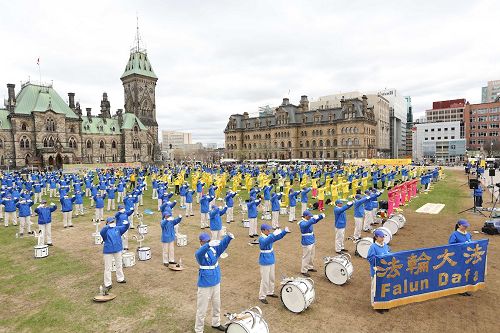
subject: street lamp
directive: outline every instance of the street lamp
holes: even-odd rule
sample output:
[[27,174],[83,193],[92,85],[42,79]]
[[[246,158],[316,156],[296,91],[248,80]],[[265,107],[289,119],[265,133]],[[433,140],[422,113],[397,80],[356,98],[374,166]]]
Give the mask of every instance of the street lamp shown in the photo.
[[13,162],[13,160],[9,160],[8,163],[7,167],[8,165],[8,174],[10,171],[10,166]]

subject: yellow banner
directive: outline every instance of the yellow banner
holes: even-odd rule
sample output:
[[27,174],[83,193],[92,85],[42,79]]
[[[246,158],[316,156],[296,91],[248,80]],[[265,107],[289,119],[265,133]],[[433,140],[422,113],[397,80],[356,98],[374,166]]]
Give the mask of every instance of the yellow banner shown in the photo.
[[411,164],[411,159],[371,159],[370,162],[372,164],[379,165],[383,165],[400,166],[407,165]]
[[133,162],[129,163],[104,163],[96,164],[98,163],[90,164],[63,164],[63,173],[75,173],[86,170],[105,169],[116,168],[114,169],[125,168],[136,168],[141,167],[141,162]]

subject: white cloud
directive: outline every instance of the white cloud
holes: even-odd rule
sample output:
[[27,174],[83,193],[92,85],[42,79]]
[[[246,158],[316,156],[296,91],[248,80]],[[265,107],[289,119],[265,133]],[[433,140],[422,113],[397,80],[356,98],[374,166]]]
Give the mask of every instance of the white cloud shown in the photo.
[[41,58],[42,80],[53,80],[55,87],[63,97],[71,90],[84,107],[92,107],[96,114],[103,91],[108,93],[113,109],[123,108],[123,93],[120,80],[135,33],[135,15],[139,12],[141,33],[154,69],[159,78],[157,89],[157,108],[160,127],[164,129],[191,131],[195,141],[222,143],[225,124],[230,114],[246,112],[255,113],[260,105],[278,105],[290,89],[291,102],[296,103],[302,94],[314,97],[344,91],[370,91],[392,86],[411,97],[417,114],[430,107],[435,100],[466,98],[472,102],[480,102],[481,87],[487,80],[500,79],[500,45],[497,40],[499,10],[494,0],[468,1],[382,1],[163,1],[13,1],[3,4],[0,28],[3,46],[0,56],[0,83],[18,83],[27,79],[38,80],[37,57]]

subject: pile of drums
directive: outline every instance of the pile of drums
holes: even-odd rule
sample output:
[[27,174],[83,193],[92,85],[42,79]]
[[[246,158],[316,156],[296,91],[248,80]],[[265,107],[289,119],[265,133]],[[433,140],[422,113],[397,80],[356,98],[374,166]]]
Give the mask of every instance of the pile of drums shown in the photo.
[[[394,214],[386,220],[383,224],[383,226],[374,230],[381,230],[384,234],[384,242],[389,245],[394,235],[402,228],[404,227],[406,222],[406,218],[401,214]],[[356,242],[356,254],[363,258],[367,258],[369,248],[373,242],[373,237],[365,237]]]

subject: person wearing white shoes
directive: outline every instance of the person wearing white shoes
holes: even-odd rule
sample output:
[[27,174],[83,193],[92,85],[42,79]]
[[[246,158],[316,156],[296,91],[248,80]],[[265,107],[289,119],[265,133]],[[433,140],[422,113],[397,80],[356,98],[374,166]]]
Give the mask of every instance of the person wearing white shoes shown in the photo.
[[273,229],[275,229],[279,228],[279,223],[280,205],[280,201],[283,195],[282,191],[281,193],[273,193],[271,197],[271,211],[272,211],[271,215],[272,221],[271,220]]
[[185,195],[185,207],[186,205],[185,211],[185,215],[186,217],[190,216],[194,216],[193,211],[193,196],[195,192],[194,190],[187,189]]
[[71,227],[73,227],[72,222],[73,207],[73,203],[77,200],[75,196],[69,197],[66,193],[64,196],[60,198],[61,208],[61,209],[63,216],[63,222],[64,228]]
[[305,210],[302,214],[302,220],[298,224],[300,228],[301,234],[302,255],[301,272],[305,277],[310,277],[309,272],[316,272],[316,269],[314,269],[315,245],[315,238],[313,230],[313,226],[325,217],[325,214],[313,215],[309,210]]
[[334,216],[335,214],[335,230],[336,234],[335,239],[335,253],[340,254],[343,252],[347,252],[344,247],[344,242],[346,223],[347,222],[346,211],[354,205],[350,200],[345,206],[342,200],[339,199],[335,201]]
[[355,197],[354,204],[354,217],[355,225],[353,237],[354,241],[358,241],[361,237],[361,233],[363,225],[364,207],[365,201],[370,200],[370,196],[364,196],[364,198],[361,194],[357,193]]
[[171,212],[166,212],[160,224],[162,232],[161,236],[162,248],[163,264],[168,267],[169,264],[176,265],[174,254],[175,228],[182,220],[182,216],[180,214],[177,218],[173,218]]
[[273,233],[271,225],[266,224],[261,224],[261,235],[259,238],[259,245],[260,251],[259,260],[261,280],[259,294],[259,299],[263,304],[268,304],[267,297],[277,298],[278,296],[274,294],[275,282],[275,258],[273,246],[273,243],[283,238],[289,231],[288,226],[284,230],[276,229]]
[[113,260],[114,258],[116,269],[116,277],[118,283],[126,283],[125,277],[123,272],[122,253],[123,249],[122,242],[122,235],[129,229],[129,224],[127,220],[123,220],[122,225],[117,225],[114,217],[108,217],[106,220],[106,225],[101,229],[100,234],[103,240],[104,273],[104,287],[107,290],[111,289],[112,285],[112,276],[111,272]]
[[289,222],[293,222],[297,220],[296,217],[295,213],[297,197],[301,194],[301,191],[294,191],[292,187],[289,192]]
[[225,214],[228,208],[227,206],[223,207],[217,207],[216,205],[212,205],[211,210],[209,213],[210,222],[211,238],[213,240],[220,240],[222,237],[222,223],[221,216]]
[[24,229],[26,225],[27,229],[28,234],[32,234],[31,227],[31,222],[30,218],[31,214],[31,207],[35,203],[31,200],[21,200],[15,205],[18,209],[19,213],[18,212],[19,220],[19,236],[23,236],[24,234]]
[[234,207],[234,198],[237,194],[237,192],[229,191],[228,191],[225,197],[225,201],[226,205],[228,208],[226,214],[226,222],[229,223],[234,222],[234,213],[233,215]]
[[220,293],[221,271],[218,262],[220,255],[225,252],[230,242],[234,239],[234,235],[229,233],[220,241],[210,240],[210,236],[204,232],[199,235],[200,247],[195,253],[195,257],[199,265],[197,300],[197,309],[194,329],[195,333],[203,333],[204,329],[204,323],[207,310],[209,303],[212,302],[212,328],[225,332],[227,327],[221,325],[220,316],[220,308],[221,306]]
[[39,229],[42,233],[42,238],[43,242],[49,246],[52,246],[51,230],[52,214],[58,207],[53,203],[49,206],[46,205],[46,201],[42,200],[41,204],[35,209],[35,212],[38,216],[38,221]]

